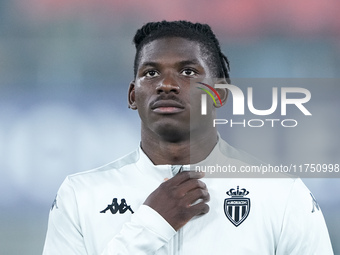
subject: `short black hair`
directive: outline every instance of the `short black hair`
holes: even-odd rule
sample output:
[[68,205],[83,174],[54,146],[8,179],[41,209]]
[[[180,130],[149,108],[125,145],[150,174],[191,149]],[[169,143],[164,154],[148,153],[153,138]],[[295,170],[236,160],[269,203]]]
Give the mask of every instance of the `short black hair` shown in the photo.
[[198,23],[194,23],[187,21],[172,21],[170,22],[165,20],[160,22],[150,22],[138,29],[133,39],[136,49],[136,53],[134,63],[134,77],[136,77],[138,67],[140,59],[140,52],[144,45],[154,40],[167,37],[179,37],[198,42],[202,47],[201,49],[208,55],[208,63],[214,75],[218,78],[224,78],[229,82],[229,72],[230,70],[229,61],[226,56],[222,53],[219,42],[209,25]]

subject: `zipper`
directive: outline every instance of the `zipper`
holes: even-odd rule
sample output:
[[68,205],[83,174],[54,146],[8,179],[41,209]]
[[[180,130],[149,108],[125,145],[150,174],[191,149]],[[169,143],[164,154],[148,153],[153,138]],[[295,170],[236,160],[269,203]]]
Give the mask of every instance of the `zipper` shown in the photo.
[[176,248],[175,252],[176,250],[175,254],[177,255],[181,255],[182,254],[182,250],[183,234],[183,228],[179,229],[179,230],[177,234],[176,243],[177,247],[174,248]]
[[[170,247],[170,253],[168,254],[175,255],[181,255],[182,253],[183,232],[183,231],[182,228],[178,230],[176,234],[173,238]],[[171,165],[170,169],[172,176],[174,176],[179,173],[183,171],[184,166],[182,165]]]
[[182,251],[183,237],[183,232],[182,228],[178,230],[176,234],[172,239],[169,246],[169,255],[182,255]]

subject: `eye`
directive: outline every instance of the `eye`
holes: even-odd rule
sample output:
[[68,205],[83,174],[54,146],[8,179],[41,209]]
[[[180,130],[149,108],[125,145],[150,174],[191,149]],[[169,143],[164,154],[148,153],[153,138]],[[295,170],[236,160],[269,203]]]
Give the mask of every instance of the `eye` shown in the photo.
[[184,69],[181,73],[182,75],[189,76],[193,76],[197,74],[197,72],[191,69]]
[[157,71],[153,70],[151,70],[147,71],[144,75],[144,76],[149,77],[154,77],[159,76],[159,73]]

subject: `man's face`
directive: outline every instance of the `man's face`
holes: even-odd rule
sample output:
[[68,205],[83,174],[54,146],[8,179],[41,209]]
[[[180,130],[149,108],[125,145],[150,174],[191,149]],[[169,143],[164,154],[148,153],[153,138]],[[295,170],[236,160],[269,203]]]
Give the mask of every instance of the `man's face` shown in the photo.
[[203,125],[190,125],[190,114],[200,114],[200,92],[197,88],[197,98],[193,99],[192,94],[190,99],[190,82],[194,79],[204,80],[207,77],[211,77],[211,72],[207,64],[207,56],[203,56],[199,43],[182,38],[175,37],[173,38],[163,38],[155,40],[145,45],[141,50],[140,55],[140,59],[135,80],[131,83],[129,91],[129,102],[133,109],[138,109],[139,114],[142,121],[142,132],[153,132],[166,139],[174,141],[189,137],[190,132]]

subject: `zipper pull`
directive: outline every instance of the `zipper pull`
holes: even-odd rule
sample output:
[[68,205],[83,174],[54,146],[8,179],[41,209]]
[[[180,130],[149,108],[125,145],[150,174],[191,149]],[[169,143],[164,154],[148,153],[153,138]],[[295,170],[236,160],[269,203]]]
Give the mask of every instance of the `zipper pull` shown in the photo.
[[171,165],[171,169],[173,176],[174,176],[179,173],[183,171],[183,165]]

